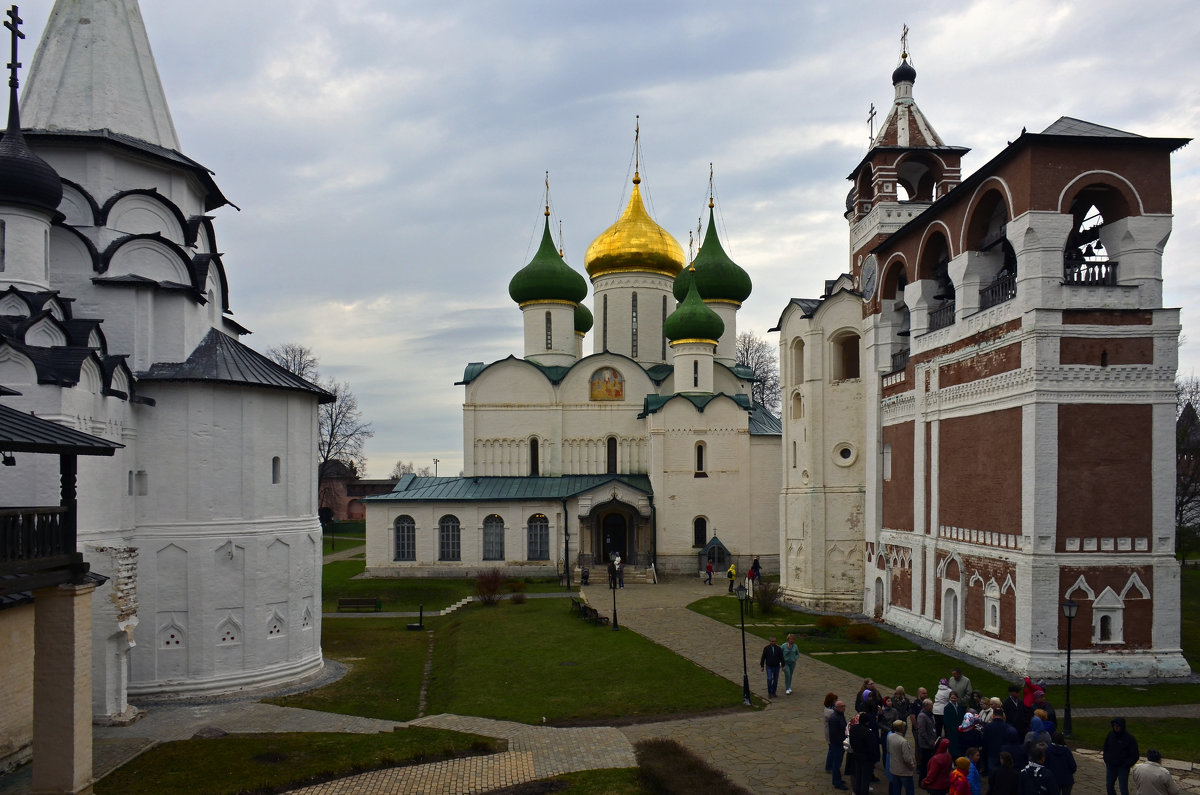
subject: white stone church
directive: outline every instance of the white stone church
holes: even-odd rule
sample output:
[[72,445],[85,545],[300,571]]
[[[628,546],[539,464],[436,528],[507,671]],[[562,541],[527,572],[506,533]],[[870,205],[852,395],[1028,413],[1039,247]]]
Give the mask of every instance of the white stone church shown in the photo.
[[[167,694],[206,694],[297,680],[320,671],[320,529],[316,517],[315,446],[318,404],[329,395],[280,368],[238,340],[247,330],[235,320],[212,213],[229,204],[206,168],[182,153],[136,0],[58,0],[29,68],[18,115],[14,104],[0,154],[0,383],[16,393],[3,404],[122,445],[115,455],[79,463],[78,545],[92,571],[108,578],[92,599],[93,715],[118,722],[131,716],[130,698]],[[5,505],[59,505],[59,471],[54,459],[17,454],[0,479]],[[33,594],[24,593],[0,603],[6,661],[26,672],[18,661],[32,658]],[[0,751],[27,752],[30,727],[6,708]],[[31,682],[8,681],[6,693],[32,688]]]
[[[912,97],[917,73],[904,52],[892,77],[894,103],[864,158],[852,168],[845,215],[850,225],[849,272],[834,269],[822,295],[788,301],[779,320],[783,421],[750,400],[751,374],[733,362],[737,310],[750,294],[748,275],[724,254],[712,224],[694,261],[645,213],[636,183],[624,215],[590,245],[584,265],[594,290],[589,312],[585,280],[563,262],[547,231],[537,255],[509,284],[524,319],[524,355],[468,365],[464,377],[464,478],[403,478],[394,491],[367,502],[369,571],[382,576],[460,574],[494,566],[511,572],[581,570],[619,553],[628,564],[693,575],[710,556],[720,564],[760,557],[767,571],[779,571],[786,600],[818,610],[861,612],[1019,672],[1056,678],[1065,675],[1068,622],[1062,605],[1073,605],[1074,675],[1095,677],[1186,675],[1179,639],[1179,572],[1173,556],[1174,404],[1178,311],[1162,307],[1162,253],[1171,228],[1170,154],[1187,140],[1151,138],[1065,117],[1040,133],[1023,133],[966,179],[959,163],[969,149],[945,144]],[[583,337],[591,331],[592,354],[583,356]]]

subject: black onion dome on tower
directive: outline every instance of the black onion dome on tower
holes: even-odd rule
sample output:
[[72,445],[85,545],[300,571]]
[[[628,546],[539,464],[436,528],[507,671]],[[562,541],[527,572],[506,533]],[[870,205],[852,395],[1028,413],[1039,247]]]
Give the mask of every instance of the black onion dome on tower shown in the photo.
[[892,75],[892,80],[893,86],[903,82],[915,83],[916,71],[909,63],[906,54],[902,56],[902,62],[894,71]]
[[5,25],[12,31],[13,55],[9,80],[10,93],[7,129],[0,143],[0,203],[29,206],[50,212],[56,211],[61,200],[63,192],[61,178],[53,168],[28,147],[21,130],[17,90],[18,86],[16,48],[17,39],[24,36],[17,30],[21,20],[15,15],[15,8],[8,13],[13,19]]
[[720,242],[716,229],[713,208],[710,201],[710,218],[704,240],[691,267],[680,272],[673,283],[673,294],[680,303],[686,298],[690,284],[694,279],[700,296],[705,300],[718,300],[734,302],[740,305],[752,292],[752,283],[749,275],[728,256]]
[[532,260],[511,279],[509,286],[510,297],[518,304],[541,301],[561,301],[579,304],[587,295],[587,284],[583,276],[568,266],[559,253],[551,236],[548,213],[541,243]]

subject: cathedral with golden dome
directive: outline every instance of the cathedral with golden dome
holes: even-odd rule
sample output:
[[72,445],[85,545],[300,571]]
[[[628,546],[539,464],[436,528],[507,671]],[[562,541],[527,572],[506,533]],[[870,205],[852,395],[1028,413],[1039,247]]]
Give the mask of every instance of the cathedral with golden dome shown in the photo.
[[[620,555],[629,578],[652,577],[651,562],[660,570],[694,573],[711,559],[720,570],[758,557],[773,570],[779,555],[779,493],[781,486],[781,427],[779,419],[751,399],[752,371],[736,364],[737,312],[751,292],[751,277],[727,255],[717,236],[710,199],[708,231],[691,263],[677,240],[651,217],[642,201],[640,172],[635,170],[627,205],[617,220],[593,240],[585,255],[586,279],[564,261],[551,236],[548,202],[542,240],[530,263],[515,271],[508,290],[523,315],[524,351],[496,362],[470,362],[464,371],[464,474],[459,477],[403,477],[393,492],[367,499],[367,572],[380,576],[451,575],[493,566],[514,574],[578,576]],[[591,281],[591,309],[586,305],[587,281]],[[588,334],[591,353],[583,354]]]

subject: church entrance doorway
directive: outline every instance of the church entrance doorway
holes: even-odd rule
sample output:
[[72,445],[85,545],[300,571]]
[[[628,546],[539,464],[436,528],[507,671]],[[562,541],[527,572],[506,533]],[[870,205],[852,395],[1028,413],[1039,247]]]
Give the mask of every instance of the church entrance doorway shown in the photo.
[[959,604],[958,593],[953,589],[947,589],[944,594],[942,608],[943,642],[951,646],[955,642],[957,635]]
[[630,559],[628,547],[628,524],[625,514],[617,512],[610,512],[603,517],[601,523],[601,529],[600,548],[605,561],[609,560],[614,553],[619,554],[627,563]]

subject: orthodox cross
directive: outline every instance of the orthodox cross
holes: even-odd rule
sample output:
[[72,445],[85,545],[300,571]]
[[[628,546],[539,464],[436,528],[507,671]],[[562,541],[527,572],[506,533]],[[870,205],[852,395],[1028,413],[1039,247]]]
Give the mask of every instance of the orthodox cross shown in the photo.
[[874,137],[873,128],[873,123],[876,116],[876,110],[872,102],[870,105],[868,117],[869,127],[869,146],[873,141]]
[[548,218],[550,214],[549,205],[549,190],[548,169],[545,173],[545,208],[544,215]]
[[19,30],[19,26],[23,21],[18,15],[18,7],[14,5],[5,13],[8,18],[3,25],[11,31],[11,61],[6,65],[10,71],[9,86],[16,89],[18,85],[17,69],[22,65],[18,60],[18,39],[25,39],[25,34]]
[[635,177],[640,169],[640,114],[635,116]]
[[906,58],[908,51],[907,38],[908,40],[909,27],[905,24],[903,26],[901,39],[902,51],[902,58]]
[[710,196],[708,205],[711,210],[714,206],[713,172],[713,165],[710,161],[709,189]]

